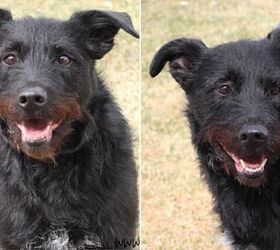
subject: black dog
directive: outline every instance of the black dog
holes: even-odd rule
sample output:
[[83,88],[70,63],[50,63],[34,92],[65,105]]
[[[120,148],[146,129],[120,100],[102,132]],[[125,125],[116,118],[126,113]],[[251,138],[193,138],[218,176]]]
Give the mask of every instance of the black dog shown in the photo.
[[156,54],[151,65],[150,72],[152,78],[159,74],[167,61],[169,63],[171,74],[184,90],[188,98],[189,102],[187,114],[191,127],[193,143],[197,149],[201,171],[206,180],[215,200],[215,209],[222,220],[222,228],[234,249],[250,249],[273,250],[280,249],[280,29],[275,29],[267,38],[257,41],[242,40],[225,44],[212,48],[207,48],[205,44],[199,40],[183,38],[171,41],[163,46]]
[[133,36],[139,37],[133,28],[130,17],[124,13],[97,11],[88,11],[76,13],[67,21],[63,21],[41,18],[36,19],[28,18],[13,21],[10,11],[0,10],[0,118],[1,132],[0,155],[0,241],[2,249],[91,249],[102,248],[111,249],[115,247],[115,241],[134,238],[137,224],[138,203],[136,183],[136,173],[132,149],[130,130],[116,103],[95,70],[95,61],[102,58],[113,47],[114,37],[121,28]]

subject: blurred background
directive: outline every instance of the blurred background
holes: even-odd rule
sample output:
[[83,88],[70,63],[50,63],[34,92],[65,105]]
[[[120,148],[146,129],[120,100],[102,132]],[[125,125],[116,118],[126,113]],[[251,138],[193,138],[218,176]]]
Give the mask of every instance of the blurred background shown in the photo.
[[187,120],[183,114],[187,102],[183,92],[169,74],[167,68],[155,79],[150,78],[148,74],[150,63],[156,51],[165,43],[173,38],[184,37],[201,38],[208,47],[234,40],[243,39],[259,39],[265,37],[280,19],[280,8],[279,1],[269,0],[265,1],[257,0],[230,1],[224,0],[169,0],[162,1],[154,0],[142,0],[142,133],[142,249],[155,249],[214,250],[227,249],[221,246],[218,217],[212,213],[212,198],[206,186],[201,179],[198,169],[196,156],[192,146]]

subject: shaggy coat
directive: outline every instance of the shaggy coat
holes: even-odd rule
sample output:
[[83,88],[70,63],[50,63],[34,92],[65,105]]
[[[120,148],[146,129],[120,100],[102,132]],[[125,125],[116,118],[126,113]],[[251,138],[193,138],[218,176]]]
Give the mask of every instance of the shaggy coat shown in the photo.
[[0,244],[5,249],[103,249],[114,249],[116,241],[129,240],[134,238],[137,224],[138,206],[136,172],[132,147],[131,133],[127,123],[114,99],[95,69],[95,62],[103,57],[113,47],[114,37],[121,28],[133,36],[139,37],[134,30],[129,16],[125,13],[98,11],[86,11],[76,13],[67,21],[42,18],[34,19],[29,17],[14,21],[10,12],[0,9],[0,123],[1,127],[0,160]]

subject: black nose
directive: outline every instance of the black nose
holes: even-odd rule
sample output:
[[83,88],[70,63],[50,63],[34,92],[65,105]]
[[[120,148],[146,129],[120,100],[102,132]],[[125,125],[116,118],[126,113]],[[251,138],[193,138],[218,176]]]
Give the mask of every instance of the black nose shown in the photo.
[[246,143],[250,142],[255,143],[259,143],[263,142],[267,139],[268,135],[268,131],[267,128],[262,125],[258,124],[254,125],[249,125],[243,126],[241,130],[240,131],[239,137],[242,143]]
[[18,98],[18,102],[21,107],[26,108],[30,106],[40,107],[45,105],[47,101],[47,92],[43,89],[39,87],[31,87],[25,89],[20,93]]

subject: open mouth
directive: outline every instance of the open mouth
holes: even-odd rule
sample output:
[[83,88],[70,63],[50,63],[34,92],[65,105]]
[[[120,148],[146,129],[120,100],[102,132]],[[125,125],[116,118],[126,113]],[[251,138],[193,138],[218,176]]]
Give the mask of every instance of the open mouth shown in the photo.
[[26,120],[16,124],[19,129],[20,129],[21,133],[21,137],[22,141],[32,145],[33,143],[34,145],[38,144],[51,141],[53,135],[53,131],[61,124],[61,121],[57,122],[41,119],[29,119],[27,120]]
[[250,162],[245,160],[241,158],[235,154],[225,149],[225,150],[227,153],[232,159],[234,161],[236,170],[240,173],[250,177],[258,177],[263,173],[265,166],[267,162],[267,157],[266,159],[265,155],[260,156],[259,158],[255,160]]

